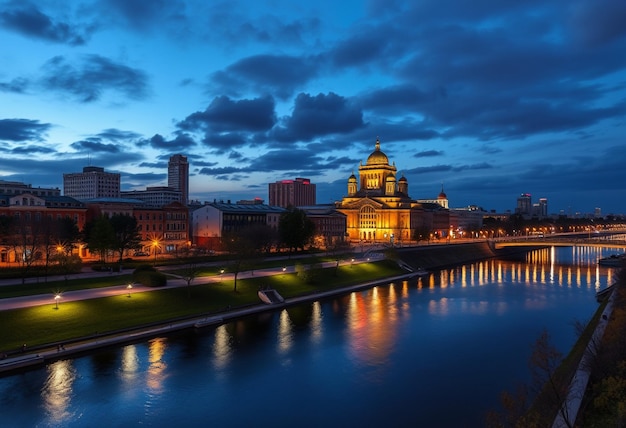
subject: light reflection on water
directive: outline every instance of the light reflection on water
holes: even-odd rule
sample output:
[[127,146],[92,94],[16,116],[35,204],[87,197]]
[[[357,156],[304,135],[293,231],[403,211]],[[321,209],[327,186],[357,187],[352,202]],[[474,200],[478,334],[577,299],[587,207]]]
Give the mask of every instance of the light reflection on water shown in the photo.
[[[96,425],[106,419],[112,425],[123,426],[129,421],[153,427],[170,422],[195,425],[209,420],[216,426],[241,426],[251,421],[237,411],[242,401],[261,425],[277,425],[259,398],[271,391],[272,397],[284,404],[278,417],[305,420],[301,426],[321,426],[319,410],[310,403],[319,403],[335,416],[336,425],[379,425],[387,419],[375,412],[379,406],[395,406],[398,426],[428,426],[437,417],[437,426],[458,426],[459,420],[441,408],[454,401],[460,415],[475,421],[485,407],[497,400],[500,391],[526,372],[525,353],[535,336],[534,329],[557,321],[567,325],[558,329],[558,346],[571,347],[574,334],[569,332],[571,317],[590,317],[595,307],[594,292],[613,283],[615,270],[596,265],[598,259],[614,251],[603,249],[568,250],[550,248],[531,253],[520,261],[489,260],[434,272],[430,275],[240,320],[197,333],[185,333],[184,339],[162,338],[122,347],[98,373],[89,371],[88,357],[54,363],[45,368],[46,380],[39,383],[36,370],[31,376],[0,379],[0,413],[9,407],[20,409],[42,408],[42,414],[23,412],[18,426],[75,426]],[[42,391],[38,399],[25,394],[8,395],[15,384],[30,382]],[[107,400],[92,406],[83,396],[97,396],[101,389],[107,391]],[[424,420],[418,425],[414,409],[419,407]],[[114,416],[117,408],[125,411]]]
[[76,373],[71,360],[64,360],[55,362],[47,366],[48,376],[41,392],[41,396],[47,417],[52,424],[59,424],[73,416],[73,412],[69,411],[73,393],[73,385],[76,378]]

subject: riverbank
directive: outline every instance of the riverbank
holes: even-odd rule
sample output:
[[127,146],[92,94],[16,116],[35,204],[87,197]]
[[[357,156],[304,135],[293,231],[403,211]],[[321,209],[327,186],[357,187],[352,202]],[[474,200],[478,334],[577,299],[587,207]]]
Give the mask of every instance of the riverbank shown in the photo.
[[[204,314],[184,317],[172,317],[168,319],[102,333],[96,333],[69,340],[54,340],[46,345],[34,346],[26,346],[20,351],[15,351],[0,361],[0,375],[50,362],[103,347],[118,345],[186,329],[213,326],[241,317],[265,311],[279,310],[285,307],[369,288],[380,284],[407,279],[413,275],[410,271],[405,274],[388,276],[371,281],[360,282],[356,285],[342,286],[328,290],[321,291],[317,289],[310,290],[298,296],[285,295],[285,302],[271,306],[260,303],[243,305],[234,303],[225,305],[220,310],[204,311]],[[405,266],[410,266],[415,270],[421,267],[433,270],[496,257],[496,251],[486,242],[462,244],[421,246],[397,249],[397,255]],[[352,264],[366,263],[365,258],[345,263],[343,267],[352,270]],[[139,298],[134,290],[134,300],[129,298],[117,303],[126,305]],[[126,296],[126,290],[112,289],[113,295]],[[285,277],[285,273],[281,268],[272,273],[277,277]],[[263,275],[262,271],[256,271],[256,278]],[[294,272],[294,267],[290,266],[287,273]],[[248,279],[253,276],[255,272],[248,272]],[[332,263],[324,267],[330,271]],[[246,277],[245,273],[240,273],[240,279]],[[62,304],[65,309],[68,305],[67,301]],[[133,311],[132,307],[120,309]],[[289,284],[289,290],[293,290],[293,284]],[[216,284],[214,277],[211,283]],[[221,276],[218,284],[222,284]]]

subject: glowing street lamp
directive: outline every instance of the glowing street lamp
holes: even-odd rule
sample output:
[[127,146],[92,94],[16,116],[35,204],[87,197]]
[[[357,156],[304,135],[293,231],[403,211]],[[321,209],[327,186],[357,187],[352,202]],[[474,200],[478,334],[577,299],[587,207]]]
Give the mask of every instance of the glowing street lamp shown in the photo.
[[54,298],[55,300],[55,309],[57,309],[58,311],[59,307],[58,304],[61,297],[61,295],[60,294],[56,294]]
[[220,271],[220,282],[222,282],[222,277],[224,273],[225,270],[222,268]]
[[159,245],[159,241],[155,239],[155,240],[152,241],[152,243],[154,254],[154,261],[153,265],[155,266],[156,264],[157,248]]
[[131,296],[131,291],[133,287],[132,284],[129,283],[126,288],[128,291],[128,298],[132,297]]

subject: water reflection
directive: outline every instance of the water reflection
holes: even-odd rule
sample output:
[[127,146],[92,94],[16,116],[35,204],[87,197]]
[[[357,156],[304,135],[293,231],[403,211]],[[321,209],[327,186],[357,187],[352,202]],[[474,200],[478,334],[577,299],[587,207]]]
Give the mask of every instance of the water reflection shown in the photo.
[[408,305],[397,305],[398,299],[394,284],[387,287],[375,287],[364,293],[351,293],[347,313],[348,342],[351,354],[356,362],[369,366],[379,372],[370,373],[372,382],[380,376],[388,359],[394,348],[397,337],[397,324],[402,311],[408,310]]
[[293,331],[290,319],[287,310],[282,310],[280,314],[279,320],[278,333],[278,350],[280,354],[284,354],[288,352],[291,348],[293,344]]
[[215,335],[213,343],[213,366],[220,371],[227,366],[232,356],[233,350],[231,344],[231,337],[225,325],[221,325],[215,329]]
[[162,338],[157,338],[150,341],[149,348],[149,364],[147,376],[147,386],[153,394],[161,394],[163,391],[163,382],[165,378],[167,364],[163,359],[166,349],[166,339]]
[[68,410],[70,406],[73,392],[73,385],[76,378],[76,372],[71,360],[61,360],[53,363],[47,366],[48,375],[41,392],[42,401],[49,420],[55,424],[63,422],[69,419],[73,415]]

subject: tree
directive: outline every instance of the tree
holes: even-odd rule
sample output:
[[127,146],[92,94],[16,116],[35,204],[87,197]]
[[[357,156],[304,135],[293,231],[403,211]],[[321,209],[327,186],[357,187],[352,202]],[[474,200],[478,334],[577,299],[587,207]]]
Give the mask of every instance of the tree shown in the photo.
[[115,241],[115,231],[107,216],[102,215],[85,226],[85,230],[87,246],[90,251],[98,254],[102,263],[106,263],[106,255],[108,251],[114,249]]
[[188,246],[185,246],[176,252],[176,257],[181,261],[182,267],[180,270],[181,276],[187,283],[188,297],[191,297],[191,284],[198,275],[200,271],[200,268],[194,257],[192,257],[190,249]]
[[139,249],[141,245],[141,237],[139,233],[136,218],[130,215],[118,214],[114,214],[109,220],[110,223],[114,231],[114,238],[112,244],[112,246],[119,255],[119,259],[120,269],[122,265],[123,255],[126,250]]
[[238,232],[225,232],[222,237],[222,246],[229,254],[230,262],[229,266],[230,270],[234,275],[234,292],[237,292],[237,284],[238,274],[247,267],[252,265],[252,260],[257,256],[257,252],[252,242],[243,229]]
[[279,222],[279,235],[282,243],[290,250],[304,249],[305,245],[310,242],[315,233],[315,225],[306,215],[304,211],[296,208],[292,208],[281,215]]

